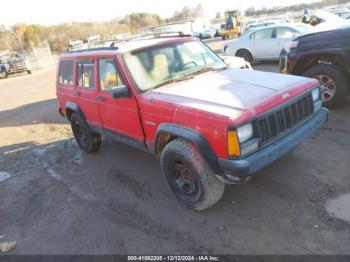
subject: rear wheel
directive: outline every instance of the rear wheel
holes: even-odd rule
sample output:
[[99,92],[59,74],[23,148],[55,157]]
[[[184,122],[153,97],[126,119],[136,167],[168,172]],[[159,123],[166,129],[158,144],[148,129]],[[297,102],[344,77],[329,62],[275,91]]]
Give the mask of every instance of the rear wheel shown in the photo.
[[254,61],[253,60],[251,53],[247,50],[239,50],[236,54],[236,56],[243,58],[244,60],[250,63]]
[[317,79],[320,83],[321,87],[321,95],[324,105],[329,108],[334,108],[341,107],[345,103],[347,95],[349,91],[349,83],[342,72],[337,65],[318,64],[320,65],[313,66],[304,73],[304,77],[305,76]]
[[32,74],[32,71],[30,70],[25,71],[28,73],[26,74]]
[[75,113],[73,113],[71,117],[71,127],[75,138],[80,148],[86,152],[87,153],[92,153],[98,151],[101,145],[101,135],[91,131],[86,125],[79,115]]
[[161,166],[163,175],[169,187],[179,202],[185,206],[198,211],[204,210],[212,206],[220,200],[223,195],[225,185],[215,177],[215,175],[204,159],[197,150],[193,144],[182,139],[175,139],[166,145],[161,155]]

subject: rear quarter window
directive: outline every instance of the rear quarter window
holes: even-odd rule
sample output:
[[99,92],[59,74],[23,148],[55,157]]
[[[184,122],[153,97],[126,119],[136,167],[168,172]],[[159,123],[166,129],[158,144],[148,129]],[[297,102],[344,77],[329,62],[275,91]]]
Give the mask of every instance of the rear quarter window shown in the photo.
[[60,61],[58,77],[58,82],[60,85],[67,86],[73,86],[73,72],[74,64],[73,60],[62,60]]

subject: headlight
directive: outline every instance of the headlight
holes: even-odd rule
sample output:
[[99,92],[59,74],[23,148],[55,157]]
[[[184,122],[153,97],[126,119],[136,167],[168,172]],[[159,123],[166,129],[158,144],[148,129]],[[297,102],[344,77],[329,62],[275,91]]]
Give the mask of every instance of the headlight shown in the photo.
[[252,123],[248,123],[250,124],[247,124],[238,128],[237,129],[237,134],[239,142],[242,143],[246,142],[248,140],[253,137],[253,127]]
[[312,90],[312,98],[314,102],[318,101],[320,98],[320,92],[319,88],[316,88]]
[[317,112],[322,106],[322,100],[320,98],[320,89],[318,88],[316,88],[312,90],[312,97],[314,104],[314,112]]

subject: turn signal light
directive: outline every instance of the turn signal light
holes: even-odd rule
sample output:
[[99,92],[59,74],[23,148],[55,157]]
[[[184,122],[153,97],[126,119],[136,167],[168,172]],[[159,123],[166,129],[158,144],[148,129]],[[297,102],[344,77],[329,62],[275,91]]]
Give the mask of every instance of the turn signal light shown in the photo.
[[227,136],[228,140],[228,155],[231,156],[236,157],[240,156],[240,147],[236,131],[229,131]]

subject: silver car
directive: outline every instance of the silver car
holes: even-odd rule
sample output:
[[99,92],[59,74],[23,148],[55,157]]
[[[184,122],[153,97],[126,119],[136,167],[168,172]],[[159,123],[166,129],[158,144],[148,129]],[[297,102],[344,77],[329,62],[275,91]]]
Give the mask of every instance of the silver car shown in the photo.
[[245,33],[240,38],[228,41],[223,44],[221,50],[225,55],[229,55],[241,57],[250,62],[261,60],[278,60],[281,51],[287,42],[291,41],[296,36],[309,30],[310,26],[301,24],[278,24],[280,25],[267,26],[267,27],[252,29]]

